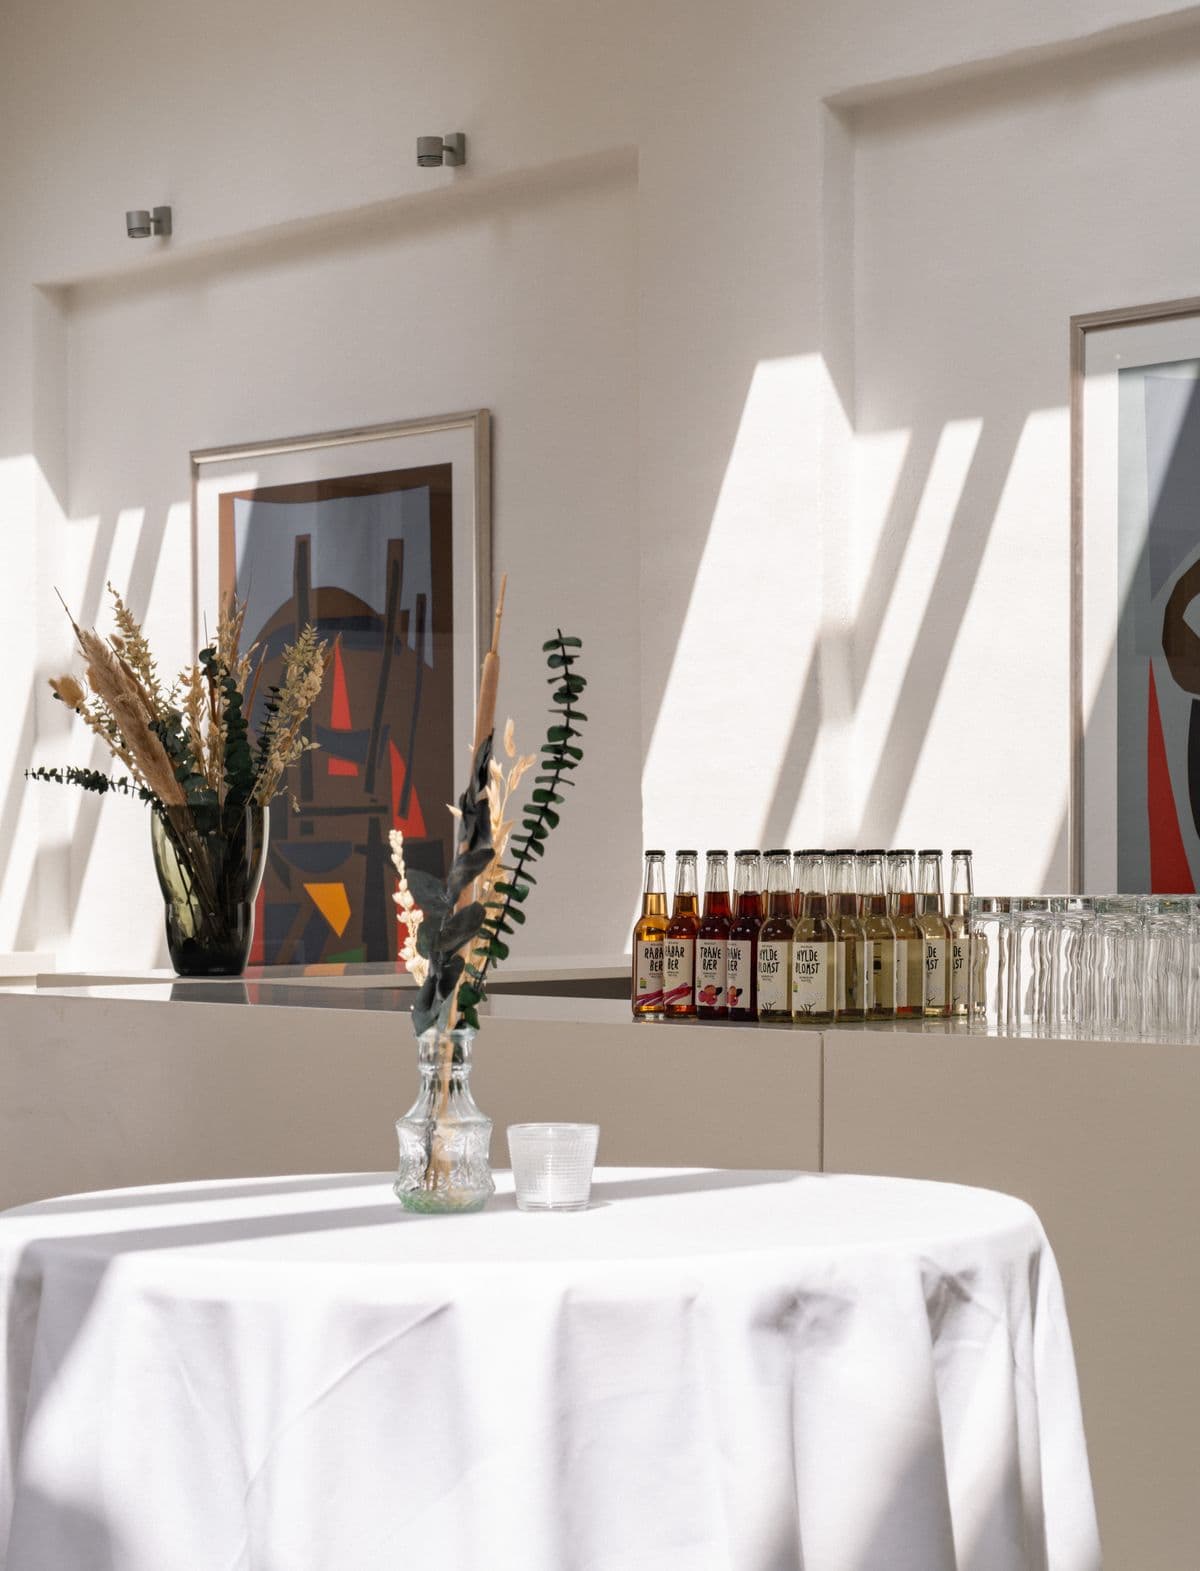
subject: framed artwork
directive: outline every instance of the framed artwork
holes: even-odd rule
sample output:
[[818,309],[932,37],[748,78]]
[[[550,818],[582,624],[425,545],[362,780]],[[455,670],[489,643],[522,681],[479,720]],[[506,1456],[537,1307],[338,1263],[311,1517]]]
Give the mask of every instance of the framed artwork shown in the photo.
[[1072,518],[1072,819],[1070,839],[1073,887],[1089,892],[1195,893],[1200,872],[1200,297],[1075,317],[1071,325]]
[[267,864],[257,915],[252,963],[291,965],[394,961],[398,947],[388,831],[402,830],[408,863],[442,876],[452,855],[451,803],[473,730],[476,678],[489,624],[491,599],[490,416],[480,410],[451,416],[192,452],[192,512],[196,634],[230,590],[246,603],[243,648],[255,644],[262,663],[251,720],[260,725],[270,686],[279,680],[286,648],[308,622],[333,648],[324,688],[308,722],[315,747],[291,772],[290,791],[272,803]]

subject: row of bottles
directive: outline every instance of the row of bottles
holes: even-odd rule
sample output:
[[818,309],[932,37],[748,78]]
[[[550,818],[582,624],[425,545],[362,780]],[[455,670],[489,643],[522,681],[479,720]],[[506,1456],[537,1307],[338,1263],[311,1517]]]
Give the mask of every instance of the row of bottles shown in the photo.
[[685,1019],[818,1023],[967,1015],[970,947],[966,918],[973,882],[970,850],[952,851],[951,911],[944,910],[941,850],[921,850],[918,875],[914,878],[914,851],[767,851],[764,883],[759,850],[736,851],[733,898],[730,902],[727,851],[708,851],[703,910],[698,902],[697,851],[677,851],[674,903],[668,917],[664,851],[646,851],[642,911],[633,939],[633,1015],[639,1019]]

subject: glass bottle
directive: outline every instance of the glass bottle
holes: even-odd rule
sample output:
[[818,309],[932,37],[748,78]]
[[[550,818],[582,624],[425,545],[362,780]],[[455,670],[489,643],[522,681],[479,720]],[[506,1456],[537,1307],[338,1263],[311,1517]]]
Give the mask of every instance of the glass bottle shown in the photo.
[[941,850],[925,849],[919,852],[919,883],[917,923],[922,936],[925,972],[924,979],[924,1016],[948,1017],[950,1012],[950,928],[945,918],[942,879],[942,854]]
[[759,1022],[791,1022],[791,953],[794,925],[790,853],[786,849],[766,852],[767,871],[766,913],[759,932],[757,967],[757,1007]]
[[727,949],[727,994],[730,1020],[744,1022],[757,1021],[757,970],[758,934],[762,919],[760,858],[758,850],[743,850],[735,853],[734,911]]
[[965,1019],[969,1013],[971,968],[970,899],[973,893],[972,851],[959,849],[951,852],[950,914],[949,923],[951,933],[950,990],[951,1016]]
[[648,849],[645,853],[645,865],[641,915],[634,928],[632,1006],[634,1019],[661,1019],[663,1015],[663,980],[664,946],[668,924],[665,889],[665,851]]
[[857,914],[858,902],[855,875],[855,855],[851,849],[833,852],[832,907],[830,919],[837,942],[838,979],[837,984],[837,1019],[860,1020],[865,1018],[870,1005],[870,987],[872,964],[870,948]]
[[703,915],[697,933],[696,982],[697,1015],[701,1020],[728,1019],[727,982],[727,946],[731,922],[727,854],[725,850],[709,850],[707,854]]
[[792,1020],[808,1024],[830,1024],[835,1017],[837,976],[836,937],[828,915],[828,901],[823,851],[796,852],[797,866],[793,881],[801,894],[802,906],[793,928],[792,965]]
[[914,867],[915,852],[909,848],[888,853],[888,875],[889,915],[896,933],[896,980],[895,1009],[897,1018],[910,1018],[922,1016],[924,1011],[924,939],[917,924]]
[[888,904],[884,882],[882,850],[872,850],[859,853],[858,864],[861,919],[865,937],[871,946],[872,982],[868,1014],[870,1019],[892,1019],[896,1014],[897,944],[896,930],[888,915]]
[[664,944],[664,1014],[669,1018],[696,1018],[695,982],[696,935],[700,923],[697,888],[697,851],[679,849],[676,853],[676,872],[674,902]]

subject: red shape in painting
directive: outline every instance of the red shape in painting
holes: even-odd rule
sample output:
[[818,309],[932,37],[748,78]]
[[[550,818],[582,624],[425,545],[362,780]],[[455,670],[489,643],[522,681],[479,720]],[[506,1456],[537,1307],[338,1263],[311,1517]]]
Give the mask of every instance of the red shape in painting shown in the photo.
[[[352,727],[348,690],[339,640],[334,645],[334,665],[331,714],[331,729],[338,731],[349,731]],[[359,772],[357,764],[350,760],[330,756],[328,760],[328,772],[329,776],[356,777]]]
[[390,742],[392,816],[394,827],[407,838],[423,839],[427,837],[427,830],[415,788],[411,791],[408,812],[403,819],[400,815],[400,805],[406,774],[406,764],[394,742]]
[[1182,838],[1170,777],[1153,668],[1149,665],[1147,760],[1147,799],[1150,854],[1151,892],[1176,894],[1195,893],[1195,888]]

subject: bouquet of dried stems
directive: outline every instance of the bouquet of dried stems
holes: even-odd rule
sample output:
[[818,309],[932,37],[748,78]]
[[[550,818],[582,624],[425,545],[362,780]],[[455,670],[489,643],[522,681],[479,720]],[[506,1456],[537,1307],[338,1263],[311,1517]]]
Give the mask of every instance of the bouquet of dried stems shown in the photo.
[[[285,788],[288,770],[313,743],[305,733],[305,722],[321,689],[330,652],[309,625],[284,652],[281,679],[267,689],[263,720],[254,736],[249,726],[266,654],[256,647],[241,649],[246,606],[231,595],[221,607],[214,640],[166,687],[144,631],[120,594],[109,584],[117,630],[106,636],[80,626],[67,611],[85,667],[84,679],[68,674],[49,681],[56,698],[73,710],[127,772],[120,778],[77,766],[35,768],[28,775],[103,793],[114,789],[149,803],[154,811],[154,843],[163,889],[199,948],[229,946],[230,904],[246,905],[247,856],[261,864],[265,848],[264,808]],[[231,936],[235,948],[241,947],[243,933]]]
[[[575,707],[588,682],[574,668],[582,642],[559,631],[544,644],[554,719],[538,754],[519,754],[513,721],[508,719],[501,737],[505,763],[494,755],[494,722],[499,673],[498,644],[504,597],[503,581],[490,646],[482,668],[471,774],[454,814],[459,829],[455,856],[445,881],[405,865],[402,836],[394,831],[390,841],[399,885],[394,896],[403,933],[400,954],[420,988],[413,1010],[413,1026],[419,1036],[433,1029],[439,1034],[439,1093],[427,1116],[423,1186],[427,1192],[443,1192],[452,1187],[452,1137],[442,1126],[461,1049],[453,1034],[458,1025],[479,1029],[478,1006],[485,998],[490,966],[509,957],[508,939],[526,919],[523,907],[536,881],[532,867],[543,856],[547,839],[558,825],[564,790],[583,757],[580,727],[588,717]],[[521,827],[516,829],[515,795],[526,775],[535,768],[534,786],[520,811]]]

